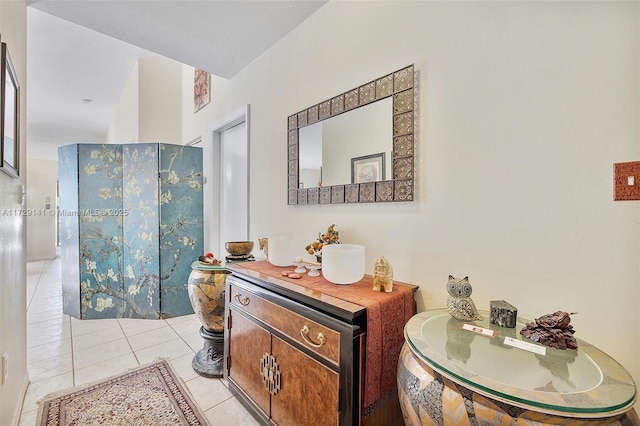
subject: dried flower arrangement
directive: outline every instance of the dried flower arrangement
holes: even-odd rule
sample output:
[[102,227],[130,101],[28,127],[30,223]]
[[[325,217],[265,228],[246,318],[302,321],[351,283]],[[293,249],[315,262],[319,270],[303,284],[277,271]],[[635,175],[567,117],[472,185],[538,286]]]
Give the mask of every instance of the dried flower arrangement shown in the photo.
[[326,233],[318,233],[317,241],[315,241],[306,246],[305,249],[309,254],[319,256],[324,245],[333,244],[340,244],[339,236],[339,232],[335,224],[331,224],[327,229]]

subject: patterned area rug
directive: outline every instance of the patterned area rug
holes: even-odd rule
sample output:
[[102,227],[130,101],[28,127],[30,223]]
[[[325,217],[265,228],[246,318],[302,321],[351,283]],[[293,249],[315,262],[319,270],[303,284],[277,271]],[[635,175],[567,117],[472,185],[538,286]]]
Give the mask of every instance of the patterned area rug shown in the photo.
[[37,426],[132,426],[137,425],[170,426],[206,426],[207,422],[187,390],[166,360],[161,360],[98,383],[64,391],[55,395],[49,395],[40,403]]

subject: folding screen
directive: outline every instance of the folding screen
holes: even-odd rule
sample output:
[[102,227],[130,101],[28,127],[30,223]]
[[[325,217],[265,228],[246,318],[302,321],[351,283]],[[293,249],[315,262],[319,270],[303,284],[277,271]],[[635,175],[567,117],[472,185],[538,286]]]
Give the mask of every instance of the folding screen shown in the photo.
[[202,148],[156,143],[138,144],[73,144],[59,148],[60,226],[61,253],[63,265],[63,312],[72,316],[84,319],[107,318],[168,318],[193,312],[187,293],[187,284],[191,264],[203,251]]

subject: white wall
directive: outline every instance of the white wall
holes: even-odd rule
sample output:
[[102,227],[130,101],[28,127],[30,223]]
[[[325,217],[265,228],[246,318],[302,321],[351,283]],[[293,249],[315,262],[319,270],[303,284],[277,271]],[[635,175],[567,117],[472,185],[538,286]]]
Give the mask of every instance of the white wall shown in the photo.
[[[27,210],[29,214],[26,218],[27,228],[27,261],[46,259],[52,259],[56,257],[56,239],[57,221],[56,198],[58,174],[58,162],[49,160],[28,159],[27,163],[29,187],[27,194]],[[46,211],[46,204],[49,204],[50,209]]]
[[0,423],[17,424],[22,402],[28,383],[26,364],[26,283],[25,252],[26,238],[24,216],[3,213],[26,208],[26,204],[21,203],[23,190],[27,183],[26,149],[28,136],[26,132],[27,64],[26,4],[24,0],[18,1],[0,2],[0,32],[2,42],[7,43],[20,86],[20,179],[14,179],[0,172],[0,219],[0,354],[7,352],[9,364],[8,377],[6,382],[0,386]]
[[[504,299],[518,307],[520,316],[531,318],[560,309],[580,312],[572,318],[577,335],[616,357],[640,382],[640,341],[639,202],[612,202],[612,162],[640,160],[639,14],[637,2],[329,2],[231,80],[212,79],[212,103],[194,115],[185,105],[183,141],[201,134],[209,145],[208,126],[244,104],[250,104],[251,239],[291,230],[311,240],[330,223],[337,223],[344,241],[366,245],[366,269],[372,271],[375,259],[382,254],[393,264],[396,279],[419,284],[418,310],[445,306],[447,275],[470,276],[476,303],[487,310],[489,300]],[[411,203],[356,205],[287,206],[286,124],[288,115],[413,62],[418,75],[418,140],[416,201]]]
[[109,125],[105,141],[107,143],[132,143],[138,141],[138,137],[139,115],[138,111],[139,103],[139,66],[137,61],[115,107],[114,112]]
[[105,141],[111,143],[160,142],[178,144],[182,144],[182,116],[183,112],[182,101],[182,80],[183,64],[159,55],[140,59],[136,64],[126,85],[119,99],[110,123]]
[[[246,103],[220,109],[219,93],[214,88],[228,81],[212,74],[211,79],[212,85],[211,102],[198,111],[194,113],[194,68],[183,64],[182,79],[182,128],[183,132],[182,139],[184,143],[201,138],[203,143],[199,145],[203,147],[203,173],[204,177],[203,192],[204,209],[205,213],[204,222],[204,243],[205,251],[215,252],[220,245],[220,235],[217,231],[220,218],[215,206],[219,204],[220,190],[216,185],[219,180],[219,165],[213,170],[211,161],[205,159],[213,160],[214,155],[219,159],[220,155],[219,142],[215,151],[212,147],[211,125],[219,125],[223,120],[226,124],[232,114],[236,119],[236,114],[241,107],[245,107]],[[258,255],[257,243],[253,253]],[[213,103],[214,98],[219,100]],[[216,179],[212,178],[215,173]],[[238,114],[243,115],[244,111]]]
[[159,142],[175,144],[181,144],[182,130],[182,74],[183,64],[161,56],[139,59],[139,105],[138,116],[139,142]]

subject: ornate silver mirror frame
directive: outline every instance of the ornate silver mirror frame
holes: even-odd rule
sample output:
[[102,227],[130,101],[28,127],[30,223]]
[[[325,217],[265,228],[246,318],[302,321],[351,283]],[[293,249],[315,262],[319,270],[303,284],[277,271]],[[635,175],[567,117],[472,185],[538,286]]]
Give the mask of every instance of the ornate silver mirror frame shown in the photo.
[[[406,67],[303,110],[288,117],[288,205],[388,202],[414,201],[414,65]],[[310,188],[299,188],[299,129],[309,125],[391,96],[393,97],[391,118],[392,122],[392,179],[374,182],[345,184]]]

